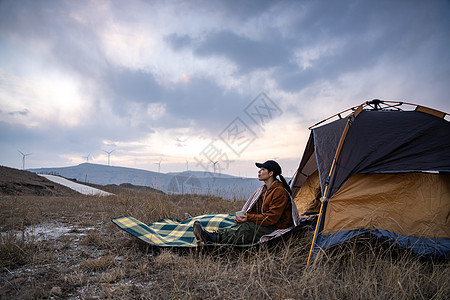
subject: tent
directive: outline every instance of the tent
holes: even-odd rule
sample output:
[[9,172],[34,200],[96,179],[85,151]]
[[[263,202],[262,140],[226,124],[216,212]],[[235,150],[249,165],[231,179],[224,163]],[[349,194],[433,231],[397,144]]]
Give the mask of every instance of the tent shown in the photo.
[[330,247],[364,233],[369,233],[381,238],[388,239],[399,246],[408,248],[422,256],[450,256],[450,122],[445,119],[448,114],[429,108],[409,103],[392,101],[372,100],[333,116],[310,127],[310,135],[297,171],[291,183],[294,198],[300,215],[307,217],[316,216],[317,220],[308,263],[317,249]]

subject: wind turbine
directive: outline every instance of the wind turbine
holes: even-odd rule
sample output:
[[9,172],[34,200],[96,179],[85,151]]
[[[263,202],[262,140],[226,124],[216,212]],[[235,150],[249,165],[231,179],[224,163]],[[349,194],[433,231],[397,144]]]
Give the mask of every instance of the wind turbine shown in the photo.
[[214,172],[214,176],[216,172],[216,163],[217,165],[218,161],[215,162],[211,160],[209,161],[213,164]]
[[92,153],[87,154],[89,155],[82,157],[85,158],[85,159],[88,164],[89,158],[89,157],[91,154]]
[[103,150],[104,152],[108,154],[108,166],[110,166],[110,154],[116,150],[112,150],[108,152],[108,151]]
[[159,159],[161,160],[157,163],[154,163],[158,165],[158,170],[159,174],[160,172],[161,161],[163,160]]
[[22,167],[23,171],[25,168],[25,160],[26,156],[33,154],[31,153],[25,154],[19,150],[17,151],[23,156],[22,163],[23,166]]

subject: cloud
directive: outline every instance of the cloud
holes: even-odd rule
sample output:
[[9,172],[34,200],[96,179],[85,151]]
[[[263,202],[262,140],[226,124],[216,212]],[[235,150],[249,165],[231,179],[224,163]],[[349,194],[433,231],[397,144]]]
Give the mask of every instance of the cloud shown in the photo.
[[[449,90],[450,64],[448,60],[450,18],[448,1],[361,1],[353,0],[329,2],[313,1],[178,1],[169,3],[157,1],[20,1],[5,0],[0,2],[0,147],[9,151],[1,154],[0,163],[6,164],[17,157],[17,148],[47,155],[41,164],[48,163],[58,154],[58,163],[71,163],[97,148],[99,160],[105,156],[100,150],[106,145],[115,144],[115,162],[145,165],[144,161],[165,155],[167,166],[171,160],[186,163],[186,155],[195,156],[234,119],[245,115],[243,110],[260,92],[264,92],[281,107],[284,113],[275,128],[283,136],[280,148],[288,147],[284,134],[287,129],[305,127],[338,111],[374,98],[396,99],[428,105],[441,110],[450,111],[450,103],[446,100]],[[248,148],[249,155],[268,155],[271,149],[261,150],[262,145],[269,144],[278,133],[260,134],[253,146]],[[293,140],[292,145],[296,150],[282,149],[290,155],[301,147]],[[39,162],[37,153],[31,161]]]
[[291,57],[292,53],[274,36],[274,40],[259,41],[250,39],[246,37],[237,35],[229,31],[221,31],[223,32],[214,33],[206,37],[204,41],[199,45],[195,52],[198,56],[223,56],[236,64],[241,72],[250,72],[257,69],[274,67],[284,63]]
[[134,102],[140,102],[144,103],[153,102],[160,102],[164,92],[163,87],[159,84],[152,73],[148,73],[141,70],[137,70],[121,68],[111,68],[110,72],[106,73],[105,84],[111,89],[116,101],[117,106],[121,110],[121,103]]
[[[176,82],[167,82],[162,78],[156,78],[153,73],[140,70],[124,69],[114,70],[105,78],[104,87],[110,90],[110,94],[113,99],[113,113],[121,117],[127,116],[135,121],[140,120],[144,123],[149,120],[155,127],[162,126],[169,128],[173,128],[189,126],[194,126],[193,130],[199,130],[205,128],[214,134],[234,118],[236,114],[240,113],[251,99],[244,95],[231,91],[224,90],[213,78],[209,78],[193,76],[186,76],[185,80]],[[132,107],[136,107],[140,104],[141,111],[139,115],[130,113],[137,111]],[[155,118],[155,114],[160,115],[163,107],[164,118]]]
[[[29,112],[28,109],[26,109],[19,111],[14,111],[6,113],[11,116],[19,115],[24,116],[28,115]],[[0,113],[2,112],[0,109]]]
[[171,33],[171,34],[165,37],[165,41],[176,51],[184,49],[193,45],[194,39],[190,36],[186,34],[180,35],[176,33]]

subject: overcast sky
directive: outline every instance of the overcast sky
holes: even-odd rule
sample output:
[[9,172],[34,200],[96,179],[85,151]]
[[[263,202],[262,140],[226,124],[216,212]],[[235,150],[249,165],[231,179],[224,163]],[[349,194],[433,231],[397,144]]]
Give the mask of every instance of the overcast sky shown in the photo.
[[153,171],[214,170],[210,159],[216,163],[216,172],[256,177],[255,161],[278,159],[288,177],[298,165],[309,133],[309,126],[335,113],[375,98],[412,102],[450,113],[450,2],[445,0],[365,1],[150,1],[88,1],[0,0],[0,165],[22,168],[22,156],[18,150],[27,155],[25,168],[72,166],[85,162],[107,164],[109,151],[111,165],[138,168]]

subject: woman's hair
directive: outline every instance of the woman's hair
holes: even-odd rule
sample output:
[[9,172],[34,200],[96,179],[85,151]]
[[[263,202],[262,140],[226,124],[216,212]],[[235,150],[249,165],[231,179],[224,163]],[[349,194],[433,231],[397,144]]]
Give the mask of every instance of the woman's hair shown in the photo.
[[[289,184],[288,184],[283,176],[284,175],[278,174],[279,177],[282,184],[284,188],[289,194],[291,196],[292,196],[292,192],[290,187]],[[274,174],[275,179],[277,175]]]

